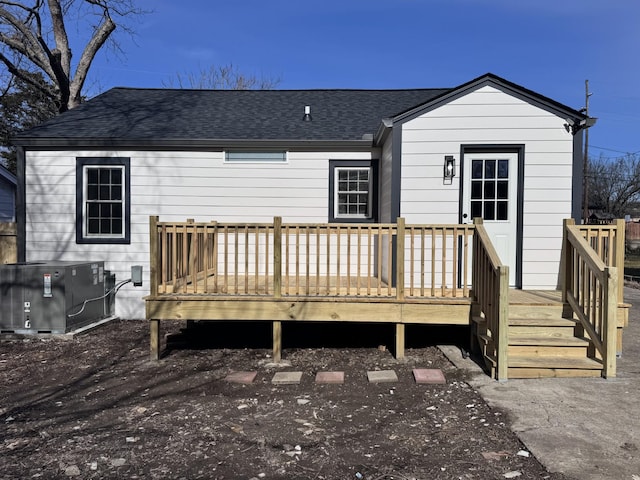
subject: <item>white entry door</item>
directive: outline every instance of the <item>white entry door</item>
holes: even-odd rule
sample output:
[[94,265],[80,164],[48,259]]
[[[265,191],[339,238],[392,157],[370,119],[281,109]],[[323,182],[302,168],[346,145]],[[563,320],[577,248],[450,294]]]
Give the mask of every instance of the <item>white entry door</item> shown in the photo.
[[517,256],[518,172],[518,153],[493,153],[483,152],[481,153],[465,153],[464,158],[463,219],[469,222],[478,217],[482,218],[484,225],[503,264],[508,265],[510,274],[510,286],[516,286]]

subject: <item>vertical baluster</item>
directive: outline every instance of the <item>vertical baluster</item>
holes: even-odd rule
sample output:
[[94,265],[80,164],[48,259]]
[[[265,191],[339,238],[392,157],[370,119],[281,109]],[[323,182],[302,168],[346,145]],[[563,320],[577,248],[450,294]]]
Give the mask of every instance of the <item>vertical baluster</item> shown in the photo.
[[346,229],[347,246],[346,261],[347,262],[346,269],[347,269],[346,276],[346,282],[347,280],[346,289],[346,294],[350,296],[351,274],[351,228],[349,225]]
[[315,291],[316,295],[320,295],[320,268],[321,246],[321,241],[320,228],[317,224],[315,227],[316,237],[316,280],[315,278],[316,287]]
[[387,245],[388,257],[387,268],[388,276],[387,295],[390,296],[392,295],[392,290],[394,281],[393,280],[395,276],[393,270],[393,237],[395,232],[393,226],[388,227],[388,233],[387,238],[388,240]]

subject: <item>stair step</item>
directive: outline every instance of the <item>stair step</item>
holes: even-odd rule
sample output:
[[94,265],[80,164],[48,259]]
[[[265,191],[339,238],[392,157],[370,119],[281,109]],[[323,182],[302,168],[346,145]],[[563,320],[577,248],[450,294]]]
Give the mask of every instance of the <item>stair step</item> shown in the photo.
[[593,370],[602,371],[602,363],[594,359],[582,357],[578,358],[557,356],[508,356],[508,364],[509,368],[555,369],[586,370]]
[[588,346],[590,342],[587,339],[573,336],[550,336],[528,335],[510,335],[508,342],[511,347],[516,345],[523,346],[538,346],[561,347],[584,347]]
[[533,317],[544,318],[548,318],[561,317],[563,312],[563,305],[561,304],[547,305],[519,305],[509,304],[509,312],[510,316],[522,318],[529,318]]
[[521,326],[544,327],[575,327],[576,323],[574,320],[558,317],[551,317],[547,318],[533,317],[526,318],[520,317],[509,317],[509,326]]
[[507,375],[509,379],[528,379],[551,378],[588,378],[601,377],[601,371],[593,369],[547,369],[543,368],[539,369],[531,368],[508,368]]

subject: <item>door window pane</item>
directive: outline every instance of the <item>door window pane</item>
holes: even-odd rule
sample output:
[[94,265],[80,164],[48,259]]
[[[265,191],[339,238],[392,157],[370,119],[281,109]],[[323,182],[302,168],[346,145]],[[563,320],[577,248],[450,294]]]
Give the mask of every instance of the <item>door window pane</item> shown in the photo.
[[484,214],[483,218],[486,220],[495,220],[495,203],[491,201],[486,201],[488,202],[484,202]]
[[474,179],[479,179],[483,178],[482,171],[483,173],[483,160],[473,160],[472,163],[472,173],[471,177]]
[[472,181],[471,184],[471,199],[481,199],[482,197],[482,181]]
[[491,179],[495,178],[496,174],[496,161],[494,160],[485,160],[485,178],[487,179]]
[[480,201],[472,201],[471,204],[471,217],[472,219],[480,217],[482,217],[482,202]]
[[509,176],[509,161],[507,160],[498,160],[498,178],[508,178]]
[[484,191],[484,198],[488,200],[493,199],[495,199],[495,182],[493,181],[487,181],[485,182]]
[[508,199],[508,182],[506,181],[498,181],[497,184],[497,195],[496,195],[498,199]]
[[508,202],[504,201],[501,201],[497,202],[497,212],[496,219],[499,220],[508,220]]

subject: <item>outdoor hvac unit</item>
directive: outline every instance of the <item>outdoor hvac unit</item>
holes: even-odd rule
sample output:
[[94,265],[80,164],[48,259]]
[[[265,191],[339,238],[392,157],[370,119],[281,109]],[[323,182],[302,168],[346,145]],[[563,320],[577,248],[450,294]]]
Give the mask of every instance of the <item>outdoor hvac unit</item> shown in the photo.
[[20,333],[65,333],[112,315],[113,300],[111,295],[104,297],[108,290],[115,282],[113,276],[104,271],[104,262],[83,262],[57,261],[55,262],[31,262],[19,264],[0,265],[0,331]]

